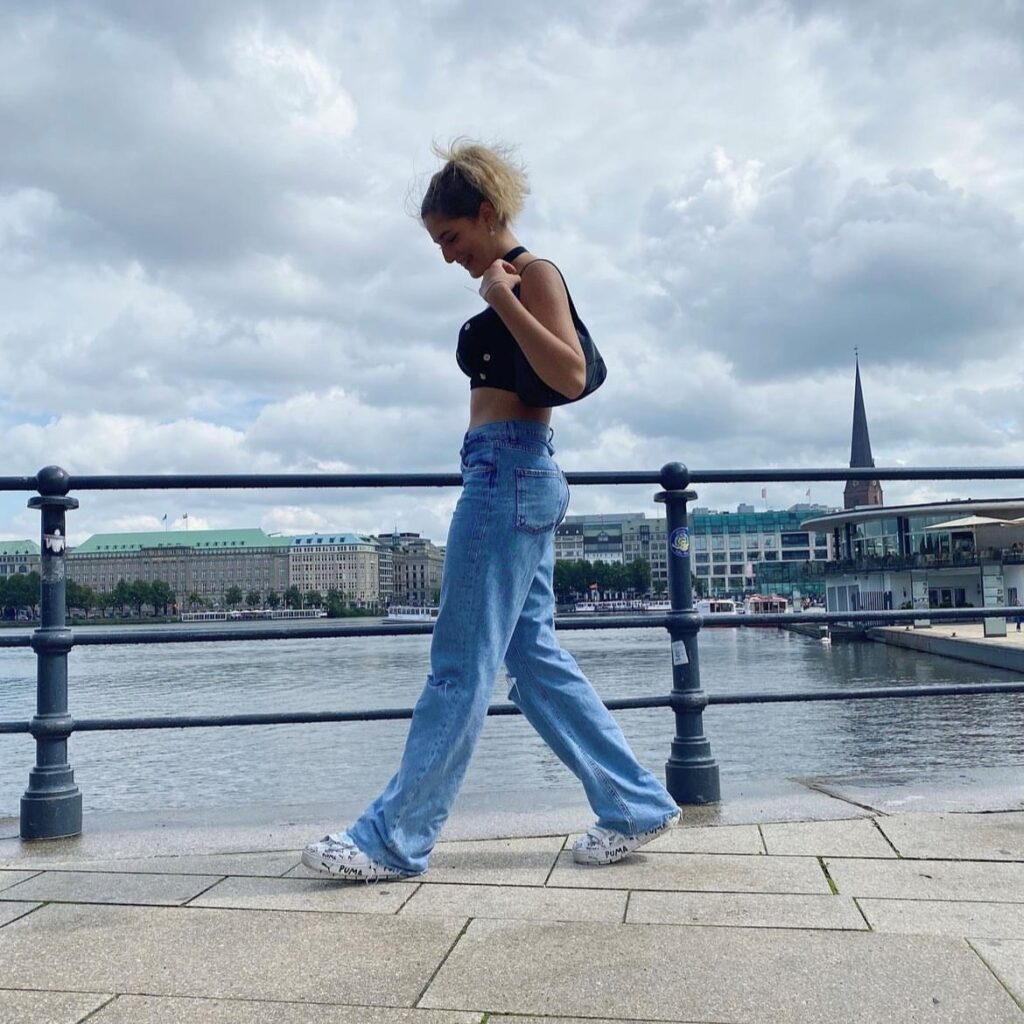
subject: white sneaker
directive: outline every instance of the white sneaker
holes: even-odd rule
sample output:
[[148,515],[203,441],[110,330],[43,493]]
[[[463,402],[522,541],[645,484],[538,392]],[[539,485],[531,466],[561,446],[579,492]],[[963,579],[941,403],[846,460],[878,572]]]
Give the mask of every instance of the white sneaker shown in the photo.
[[634,835],[626,835],[595,824],[589,828],[586,834],[575,841],[573,845],[573,858],[576,863],[591,865],[604,865],[614,863],[669,829],[678,822],[680,815],[676,812],[668,817],[662,824],[650,830]]
[[327,836],[306,846],[301,857],[302,864],[315,872],[342,880],[355,881],[389,881],[412,877],[409,873],[401,872],[373,860],[354,843],[346,832]]

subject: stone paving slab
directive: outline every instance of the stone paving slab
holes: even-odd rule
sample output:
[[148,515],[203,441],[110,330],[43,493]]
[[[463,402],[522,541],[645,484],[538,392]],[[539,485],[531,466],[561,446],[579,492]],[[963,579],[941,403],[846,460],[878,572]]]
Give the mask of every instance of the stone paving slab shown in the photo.
[[619,891],[576,890],[572,891],[563,889],[439,884],[424,884],[401,910],[399,916],[417,916],[575,921],[594,921],[621,922],[625,916],[627,893]]
[[[731,825],[729,826],[675,827],[645,846],[645,852],[709,853],[761,855],[766,851],[757,825]],[[570,837],[569,846],[575,837]]]
[[0,871],[0,892],[33,877],[38,873],[35,871]]
[[46,992],[33,992],[0,990],[0,1024],[77,1024],[113,997],[109,994]]
[[0,904],[0,927],[23,916],[42,905],[40,902],[4,902]]
[[[520,1016],[490,1015],[488,1019],[488,1024],[663,1024],[648,1019],[642,1021],[632,1018],[628,1021],[607,1019],[554,1017],[550,1016],[538,1017],[531,1016],[527,1017]],[[702,1024],[702,1022],[686,1021],[672,1021],[671,1024]]]
[[[931,770],[926,775],[906,773],[899,775],[881,772],[872,777],[861,775],[813,779],[813,785],[822,792],[855,805],[871,809],[868,814],[880,813],[894,815],[909,812],[999,812],[1024,810],[1024,798],[1020,784],[1021,768]],[[820,819],[826,816],[815,813],[803,816],[809,819]],[[850,813],[831,817],[850,817]]]
[[943,1024],[1021,1024],[1020,1010],[982,961],[963,941],[937,937],[749,929],[482,921],[473,921],[420,1000],[422,1007],[485,1007],[494,1013],[662,1021],[704,1021],[737,1024],[890,1024],[895,1021]]
[[926,900],[867,899],[862,898],[857,901],[863,913],[875,931],[906,934],[927,934],[987,938],[1024,939],[1024,903],[1006,903]]
[[857,819],[817,822],[763,824],[761,829],[768,854],[778,856],[816,856],[897,858],[896,852],[870,819]]
[[47,871],[0,892],[0,900],[33,900],[90,903],[166,905],[179,905],[188,901],[216,882],[219,876],[138,874],[118,873]]
[[1009,860],[1024,861],[1024,812],[978,814],[921,814],[889,816],[879,820],[879,825],[903,857],[936,859],[953,858],[976,860]]
[[1013,940],[979,939],[970,943],[993,971],[997,977],[1024,1008],[1024,942]]
[[1024,902],[1024,864],[988,862],[925,861],[892,861],[830,858],[825,860],[825,864],[840,894],[861,897],[936,900],[973,900],[999,902]]
[[338,912],[394,915],[418,888],[418,883],[397,882],[380,885],[356,884],[324,879],[230,877],[223,880],[190,902],[189,906],[292,911]]
[[636,853],[617,863],[605,866],[583,866],[573,863],[571,851],[565,851],[561,856],[548,884],[556,887],[778,893],[831,894],[831,889],[818,861],[812,858],[777,858],[748,856],[659,853]]
[[276,1003],[233,1000],[188,999],[122,995],[89,1020],[89,1024],[214,1024],[312,1024],[399,1024],[481,1024],[482,1013],[352,1006],[311,1005],[307,1003]]
[[628,923],[691,925],[710,925],[738,927],[867,930],[867,925],[852,898],[831,895],[812,896],[738,893],[650,892],[631,892],[626,919]]
[[[90,860],[81,858],[36,858],[32,865],[38,870],[61,870],[169,874],[231,875],[248,876],[281,877],[299,863],[299,851],[290,851],[279,853],[250,853],[141,857]],[[4,876],[8,872],[0,872],[0,888]]]
[[403,1006],[411,1006],[458,936],[463,922],[442,919],[398,920],[394,917],[184,908],[51,904],[0,929],[0,988],[135,992],[155,995]]

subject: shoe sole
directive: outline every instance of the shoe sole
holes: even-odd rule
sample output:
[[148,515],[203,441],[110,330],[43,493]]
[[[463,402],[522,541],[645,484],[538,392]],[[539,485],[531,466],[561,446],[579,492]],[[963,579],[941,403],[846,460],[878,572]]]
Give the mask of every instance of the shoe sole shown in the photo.
[[641,835],[635,845],[619,846],[609,850],[601,851],[592,859],[593,854],[587,851],[579,851],[573,850],[573,859],[575,863],[587,866],[604,866],[618,862],[672,828],[680,819],[680,814],[676,813],[661,825]]

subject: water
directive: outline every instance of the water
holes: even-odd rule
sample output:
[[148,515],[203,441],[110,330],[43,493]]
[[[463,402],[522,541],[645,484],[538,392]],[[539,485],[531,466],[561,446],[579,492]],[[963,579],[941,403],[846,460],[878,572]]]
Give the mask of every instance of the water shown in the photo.
[[[401,707],[414,705],[428,665],[429,636],[414,636],[74,648],[69,659],[70,712],[79,718]],[[75,734],[68,754],[87,809],[140,811],[171,807],[220,807],[257,802],[298,803],[372,798],[398,765],[407,721]],[[724,777],[798,777],[1024,765],[1024,701],[1013,695],[976,697],[739,706],[707,709],[704,725]],[[775,630],[714,629],[700,634],[701,679],[709,693],[975,682],[1018,678],[1016,674],[870,643],[827,646],[806,637]],[[605,699],[665,693],[671,684],[667,634],[661,629],[562,633],[562,638]],[[575,781],[520,717],[489,719],[464,786],[468,792],[530,791],[574,786]],[[673,734],[673,717],[668,708],[618,712],[617,718],[640,759],[660,775]],[[35,658],[30,650],[0,650],[1,719],[28,719],[35,710]],[[0,816],[16,815],[35,752],[29,736],[0,736]],[[494,700],[506,701],[505,680],[496,682]]]

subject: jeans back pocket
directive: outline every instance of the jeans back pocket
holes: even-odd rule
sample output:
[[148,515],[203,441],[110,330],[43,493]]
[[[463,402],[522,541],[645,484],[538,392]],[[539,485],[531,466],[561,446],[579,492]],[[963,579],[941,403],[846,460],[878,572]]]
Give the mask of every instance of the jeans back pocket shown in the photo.
[[553,531],[563,515],[564,501],[564,481],[559,469],[539,469],[516,467],[516,528],[531,533],[541,533]]

